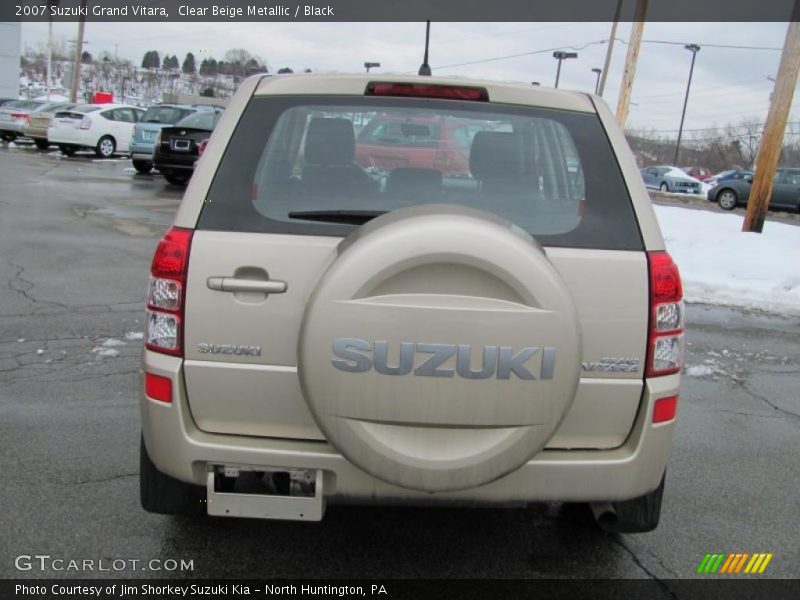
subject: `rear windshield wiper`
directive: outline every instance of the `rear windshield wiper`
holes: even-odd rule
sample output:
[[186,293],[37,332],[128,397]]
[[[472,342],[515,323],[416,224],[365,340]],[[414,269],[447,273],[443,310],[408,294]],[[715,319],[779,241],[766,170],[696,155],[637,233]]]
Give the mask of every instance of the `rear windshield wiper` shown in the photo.
[[361,225],[389,211],[382,210],[308,210],[306,211],[292,211],[288,213],[289,218],[315,221],[341,223]]

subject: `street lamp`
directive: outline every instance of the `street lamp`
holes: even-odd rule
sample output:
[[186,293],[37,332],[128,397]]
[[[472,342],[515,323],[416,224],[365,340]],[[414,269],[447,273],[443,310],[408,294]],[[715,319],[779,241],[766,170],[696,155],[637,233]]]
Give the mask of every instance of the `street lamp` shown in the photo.
[[376,62],[365,62],[364,65],[365,68],[367,73],[369,73],[371,68],[380,68],[381,64],[382,63]]
[[598,94],[601,72],[602,74],[602,69],[598,68],[593,68],[591,69],[596,75],[596,81],[595,94]]
[[578,54],[575,52],[553,51],[553,57],[558,60],[558,64],[556,78],[554,87],[558,88],[559,79],[560,79],[561,64],[563,60],[568,59],[573,59],[578,57]]
[[697,52],[700,50],[700,46],[696,44],[688,44],[683,47],[692,52],[692,56],[690,69],[681,119],[678,134],[673,164],[677,166],[679,157],[680,145],[682,136],[682,132],[688,100],[693,73],[694,66]]

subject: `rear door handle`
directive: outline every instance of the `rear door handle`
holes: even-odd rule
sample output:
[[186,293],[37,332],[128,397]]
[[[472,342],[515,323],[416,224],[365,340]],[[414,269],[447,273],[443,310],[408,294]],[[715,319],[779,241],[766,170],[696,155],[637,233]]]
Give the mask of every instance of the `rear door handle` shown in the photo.
[[273,280],[259,280],[243,279],[231,277],[209,277],[207,280],[207,287],[213,290],[225,292],[259,292],[269,294],[285,293],[289,287],[285,281]]

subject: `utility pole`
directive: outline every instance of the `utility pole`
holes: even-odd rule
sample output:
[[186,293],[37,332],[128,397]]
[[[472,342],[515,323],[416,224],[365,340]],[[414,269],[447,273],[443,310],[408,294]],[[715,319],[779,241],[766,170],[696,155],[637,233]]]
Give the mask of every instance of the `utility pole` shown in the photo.
[[[70,102],[77,102],[77,94],[80,78],[81,63],[85,24],[85,16],[80,16],[79,20],[78,35],[75,47],[75,55],[73,65],[73,70],[71,83]],[[81,0],[81,13],[86,11],[87,0]]]
[[691,64],[682,113],[678,134],[674,158],[673,165],[677,166],[678,164],[680,147],[686,111],[695,61],[697,52],[700,50],[700,46],[696,44],[689,44],[684,46],[684,48],[692,52]]
[[742,231],[761,233],[773,187],[774,174],[779,162],[783,139],[800,67],[800,0],[795,0],[792,15],[789,21],[784,45],[766,122],[756,158],[756,171],[751,189]]
[[621,8],[624,0],[618,0],[617,6],[615,12],[612,26],[608,43],[608,46],[601,78],[598,86],[597,93],[598,95],[602,96],[604,91],[608,72],[609,70],[617,28],[621,12]]
[[52,38],[53,22],[50,10],[51,10],[52,2],[48,2],[48,30],[47,53],[46,78],[46,96],[48,103],[50,100],[50,91],[52,78],[51,74],[52,70]]
[[629,109],[630,99],[641,42],[646,14],[647,8],[648,0],[637,0],[627,54],[621,87],[616,110],[616,118],[620,126],[624,129],[627,120]]

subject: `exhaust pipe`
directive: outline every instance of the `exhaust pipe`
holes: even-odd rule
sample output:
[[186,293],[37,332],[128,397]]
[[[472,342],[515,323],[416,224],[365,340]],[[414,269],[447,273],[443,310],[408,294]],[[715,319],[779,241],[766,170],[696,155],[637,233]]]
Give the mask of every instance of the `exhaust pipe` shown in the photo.
[[598,503],[590,503],[589,505],[595,519],[602,528],[613,530],[617,524],[618,518],[616,511],[612,504],[609,502],[600,502]]

